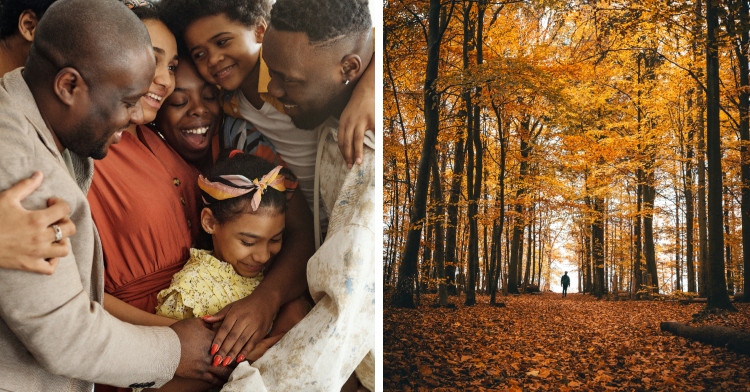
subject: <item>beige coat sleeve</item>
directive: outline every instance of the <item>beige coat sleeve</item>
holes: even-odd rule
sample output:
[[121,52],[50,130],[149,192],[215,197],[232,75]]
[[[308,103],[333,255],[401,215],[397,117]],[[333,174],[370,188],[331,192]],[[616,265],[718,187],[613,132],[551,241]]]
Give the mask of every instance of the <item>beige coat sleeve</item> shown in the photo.
[[[57,380],[61,377],[126,387],[136,383],[151,383],[158,386],[171,379],[178,364],[180,355],[179,339],[171,329],[164,327],[140,327],[121,322],[106,312],[98,302],[91,300],[97,297],[102,285],[101,276],[91,272],[96,263],[102,262],[97,249],[93,224],[86,199],[57,153],[44,143],[46,136],[19,116],[0,114],[0,187],[0,191],[31,175],[34,170],[41,170],[44,174],[44,183],[22,203],[29,209],[45,208],[47,199],[53,196],[64,199],[72,209],[71,218],[77,227],[77,232],[71,239],[72,249],[68,256],[62,258],[56,271],[51,275],[0,269],[0,346],[10,361],[3,361],[0,373],[0,385],[8,386],[6,382],[18,381],[19,375],[30,374],[49,380]],[[47,372],[49,376],[38,376]]]

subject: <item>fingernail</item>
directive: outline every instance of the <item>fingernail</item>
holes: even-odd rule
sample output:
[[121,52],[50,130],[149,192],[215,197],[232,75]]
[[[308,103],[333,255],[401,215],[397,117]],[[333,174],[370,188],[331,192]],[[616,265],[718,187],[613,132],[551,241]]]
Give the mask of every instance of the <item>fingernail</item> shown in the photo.
[[41,172],[39,171],[37,171],[33,173],[31,177],[33,179],[37,179],[40,175],[41,177]]
[[206,315],[202,317],[200,318],[205,321],[211,317],[211,315]]
[[352,168],[352,164],[347,164],[348,169],[351,169]]
[[211,346],[211,350],[210,354],[212,355],[216,354],[219,348],[218,344],[215,344],[215,343]]
[[231,356],[227,356],[224,360],[222,364],[223,366],[227,366],[232,362],[232,358]]
[[357,165],[358,164],[362,164],[362,159],[358,157],[356,160]]
[[241,354],[236,358],[236,362],[238,363],[242,362],[245,358],[245,356]]
[[214,358],[213,362],[213,366],[215,367],[219,365],[222,361],[222,357],[220,355],[216,355]]

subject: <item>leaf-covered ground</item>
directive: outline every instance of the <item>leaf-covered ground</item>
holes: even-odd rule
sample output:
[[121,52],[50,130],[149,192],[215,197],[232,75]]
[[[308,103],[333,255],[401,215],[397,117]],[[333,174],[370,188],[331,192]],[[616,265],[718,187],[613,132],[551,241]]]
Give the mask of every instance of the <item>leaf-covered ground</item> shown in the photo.
[[692,316],[704,308],[705,304],[682,305],[675,302],[640,301],[601,301],[579,294],[571,294],[565,299],[558,294],[498,297],[508,306],[504,309],[488,306],[488,297],[478,296],[478,305],[466,307],[453,296],[450,301],[458,304],[457,309],[438,309],[428,306],[436,301],[434,296],[423,296],[419,309],[397,309],[390,307],[386,296],[384,314],[384,389],[410,391],[471,390],[526,391],[750,391],[750,357],[675,336],[658,330],[660,321],[677,321],[694,325],[724,325],[750,331],[750,304],[735,304],[740,312],[714,315],[695,323]]

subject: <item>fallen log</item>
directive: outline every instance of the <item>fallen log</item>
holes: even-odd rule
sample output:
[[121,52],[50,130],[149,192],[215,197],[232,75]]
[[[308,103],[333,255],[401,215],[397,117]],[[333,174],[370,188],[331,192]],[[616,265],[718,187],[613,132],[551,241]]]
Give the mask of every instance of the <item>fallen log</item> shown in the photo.
[[718,347],[725,347],[729,350],[748,355],[750,354],[750,333],[738,329],[715,325],[695,327],[672,321],[670,322],[660,322],[660,329],[662,330],[683,337]]
[[679,303],[685,305],[693,303],[707,303],[707,298],[697,298],[690,297],[686,299],[681,299],[680,298]]

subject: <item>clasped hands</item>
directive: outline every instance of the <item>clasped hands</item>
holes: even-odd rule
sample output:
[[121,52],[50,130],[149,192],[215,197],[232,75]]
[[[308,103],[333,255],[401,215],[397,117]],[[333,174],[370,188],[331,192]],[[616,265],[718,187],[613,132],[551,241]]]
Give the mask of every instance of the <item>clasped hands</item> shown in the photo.
[[[284,306],[282,310],[292,308],[291,315],[282,317],[285,319],[294,318],[290,325],[282,319],[281,313],[274,324],[274,317],[279,308],[256,296],[251,295],[227,306],[215,315],[183,320],[172,324],[171,328],[177,333],[182,347],[180,363],[175,375],[204,381],[217,386],[223,385],[237,364],[245,360],[254,361],[261,357],[266,351],[283,337],[285,332],[295,323],[303,317],[307,310],[295,300]],[[273,323],[275,328],[270,329]]]

